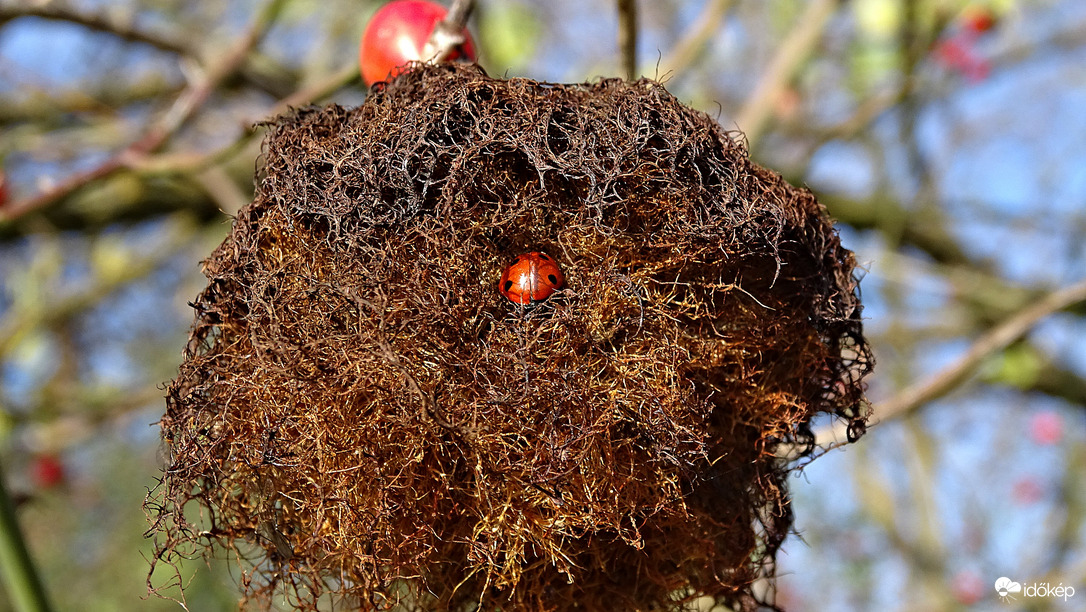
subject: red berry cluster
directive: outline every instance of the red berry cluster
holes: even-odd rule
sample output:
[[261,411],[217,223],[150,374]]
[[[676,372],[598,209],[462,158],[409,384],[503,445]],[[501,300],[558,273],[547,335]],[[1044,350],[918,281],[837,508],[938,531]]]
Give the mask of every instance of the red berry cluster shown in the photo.
[[980,82],[987,78],[991,69],[991,64],[977,53],[976,44],[981,37],[994,29],[996,22],[995,16],[988,10],[974,7],[963,12],[951,34],[937,43],[933,53],[937,62],[945,67],[966,77],[969,81]]

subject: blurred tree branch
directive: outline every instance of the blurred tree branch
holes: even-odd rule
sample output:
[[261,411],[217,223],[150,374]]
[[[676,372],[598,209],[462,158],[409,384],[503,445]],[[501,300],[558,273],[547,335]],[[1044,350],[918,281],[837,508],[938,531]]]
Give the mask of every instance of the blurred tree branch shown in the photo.
[[110,176],[163,146],[175,132],[183,126],[199,109],[226,77],[239,69],[252,49],[256,46],[274,22],[286,0],[270,0],[242,35],[238,37],[221,58],[192,80],[189,84],[175,99],[171,107],[155,121],[146,127],[142,135],[124,149],[97,166],[74,175],[35,196],[11,203],[0,211],[0,236],[4,233],[5,226],[27,214],[50,205],[91,183]]
[[1062,399],[1070,403],[1086,407],[1086,379],[1050,360],[1045,360],[1041,365],[1036,376],[1025,389],[1030,391],[1034,391]]
[[[974,261],[961,250],[955,238],[946,228],[945,224],[934,215],[916,212],[907,208],[890,194],[878,193],[868,199],[856,199],[830,193],[820,193],[819,198],[834,218],[859,230],[874,229],[898,239],[901,244],[910,245],[924,252],[937,262],[950,265],[967,265],[986,270],[987,266]],[[804,184],[801,179],[794,184]]]
[[[975,340],[968,350],[949,366],[927,378],[909,386],[890,398],[876,404],[873,408],[871,419],[876,424],[905,416],[960,387],[963,382],[976,371],[984,361],[1022,338],[1040,321],[1052,314],[1086,302],[1086,281],[1053,292],[1029,305]],[[816,432],[816,444],[821,447],[832,447],[846,438],[846,424],[837,423]]]
[[157,269],[191,239],[196,227],[186,216],[176,216],[161,238],[158,248],[151,253],[141,254],[128,251],[125,266],[111,269],[95,270],[95,275],[88,280],[86,288],[68,295],[54,296],[44,308],[35,303],[23,308],[18,304],[4,312],[4,317],[0,321],[0,356],[11,354],[15,344],[33,329],[53,326],[89,309],[120,288],[147,276]]
[[71,113],[96,112],[115,114],[119,108],[135,103],[147,102],[169,95],[176,95],[184,86],[165,79],[152,76],[129,83],[119,84],[115,82],[100,83],[49,93],[29,92],[23,91],[20,96],[0,99],[0,126],[32,122],[42,126],[51,126],[63,121],[63,116]]
[[[191,43],[192,37],[178,32],[140,28],[135,23],[134,14],[122,18],[116,10],[93,11],[64,2],[22,2],[9,6],[0,6],[0,26],[20,18],[31,17],[75,24],[131,42],[146,44],[158,50],[176,55],[183,59],[206,63],[201,57],[201,52],[208,51]],[[282,78],[285,71],[280,65],[269,66],[269,58],[259,55],[260,62],[254,62],[255,54],[237,69],[237,75],[247,83],[273,96],[281,96],[295,87],[294,82],[284,83]],[[100,98],[104,100],[112,95],[106,94]],[[138,88],[139,84],[131,84],[131,88]],[[1,119],[5,111],[0,111]]]
[[2,465],[0,465],[0,575],[11,598],[15,609],[19,612],[49,612],[52,608],[47,597],[42,581],[25,543],[15,512],[15,508],[6,485]]
[[775,104],[799,66],[810,58],[823,32],[824,27],[842,0],[812,0],[782,43],[768,66],[763,70],[756,86],[736,116],[735,123],[746,135],[748,142],[757,142],[769,124]]
[[682,74],[697,58],[702,52],[706,44],[718,31],[734,0],[708,0],[699,14],[668,53],[660,61],[656,71],[656,78],[666,80]]
[[[5,218],[0,210],[0,242],[46,229],[61,230],[93,230],[112,223],[131,223],[154,218],[177,211],[187,210],[203,221],[222,217],[221,209],[233,214],[220,197],[226,187],[222,180],[228,176],[247,198],[251,193],[253,177],[253,159],[259,152],[260,129],[244,132],[237,141],[209,153],[173,152],[135,156],[119,166],[105,164],[68,180],[77,184],[34,213]],[[342,68],[301,88],[275,103],[263,116],[273,116],[326,97],[359,79],[357,65],[351,62]],[[215,191],[210,191],[205,172],[216,167]],[[236,195],[229,198],[236,205]],[[254,121],[265,117],[251,117]]]
[[160,50],[184,56],[195,57],[197,49],[190,43],[191,37],[185,37],[171,32],[143,29],[136,26],[134,22],[134,14],[129,14],[127,19],[120,17],[117,11],[96,12],[75,6],[67,2],[19,2],[0,7],[0,25],[22,17],[33,17],[77,24],[93,30],[111,34],[125,40],[147,44]]

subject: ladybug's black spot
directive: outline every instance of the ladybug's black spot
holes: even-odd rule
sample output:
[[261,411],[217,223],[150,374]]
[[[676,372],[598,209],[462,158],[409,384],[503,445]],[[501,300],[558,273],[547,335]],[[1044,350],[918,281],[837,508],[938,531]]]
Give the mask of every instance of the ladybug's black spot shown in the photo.
[[539,257],[545,260],[550,260],[549,256],[544,253],[539,253]]
[[511,288],[513,286],[513,282],[510,280],[506,280],[503,287],[503,291],[508,292]]
[[557,286],[558,282],[558,281],[557,277],[553,274],[549,274],[547,277],[548,281],[553,285]]

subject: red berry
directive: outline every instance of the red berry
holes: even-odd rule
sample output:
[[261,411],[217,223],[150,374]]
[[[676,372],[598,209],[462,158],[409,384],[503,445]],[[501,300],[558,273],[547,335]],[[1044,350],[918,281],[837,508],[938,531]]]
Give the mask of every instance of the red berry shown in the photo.
[[518,256],[503,273],[499,282],[499,291],[506,297],[517,304],[525,304],[544,300],[564,284],[564,277],[558,265],[551,257],[541,252],[532,252]]
[[1051,410],[1046,410],[1036,413],[1031,417],[1029,427],[1029,432],[1033,442],[1039,445],[1054,445],[1058,443],[1062,437],[1063,427],[1063,418],[1058,412]]
[[46,454],[35,457],[32,461],[30,467],[30,475],[32,480],[39,489],[49,489],[59,484],[64,480],[65,474],[65,469],[59,458],[51,454]]
[[[394,0],[378,10],[367,26],[360,43],[359,58],[362,77],[367,85],[398,75],[402,66],[411,61],[423,61],[422,51],[436,24],[443,20],[447,14],[447,10],[439,4],[425,0]],[[449,61],[464,58],[475,62],[476,56],[471,37],[465,28],[465,42],[448,56]]]
[[990,71],[990,66],[988,62],[977,55],[973,47],[973,42],[966,36],[960,34],[942,41],[936,45],[934,53],[937,61],[949,69],[967,77],[970,81],[979,82],[987,78]]
[[984,33],[993,29],[996,24],[996,17],[988,10],[981,7],[972,6],[965,9],[961,17],[962,24],[965,29],[977,33]]
[[1024,505],[1031,505],[1041,500],[1045,496],[1045,491],[1037,481],[1037,477],[1033,476],[1026,476],[1015,481],[1012,486],[1012,497],[1017,504]]
[[968,570],[961,570],[952,579],[951,589],[956,600],[960,603],[966,605],[972,605],[982,600],[987,593],[989,588],[987,585],[976,572]]
[[2,208],[7,202],[9,196],[9,192],[7,186],[6,176],[2,170],[0,170],[0,208]]

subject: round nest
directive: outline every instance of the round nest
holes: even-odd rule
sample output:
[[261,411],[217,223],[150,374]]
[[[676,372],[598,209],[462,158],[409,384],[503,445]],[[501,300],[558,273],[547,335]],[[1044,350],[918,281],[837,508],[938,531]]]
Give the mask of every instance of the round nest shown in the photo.
[[[340,605],[367,610],[676,610],[703,596],[740,610],[772,604],[754,593],[791,525],[785,466],[775,455],[780,444],[810,444],[810,420],[833,413],[862,433],[863,378],[872,362],[862,331],[854,260],[813,195],[750,161],[744,143],[706,115],[684,106],[654,81],[559,85],[522,79],[494,80],[474,66],[418,67],[374,91],[360,108],[302,109],[269,125],[255,200],[239,213],[230,235],[203,265],[210,283],[194,303],[196,319],[178,378],[169,386],[162,432],[170,454],[162,486],[150,499],[160,560],[224,550],[245,561],[240,579],[248,604],[269,606],[274,595],[301,609]],[[498,280],[517,254],[545,251],[562,267],[566,285],[540,304],[517,305],[498,292]]]

